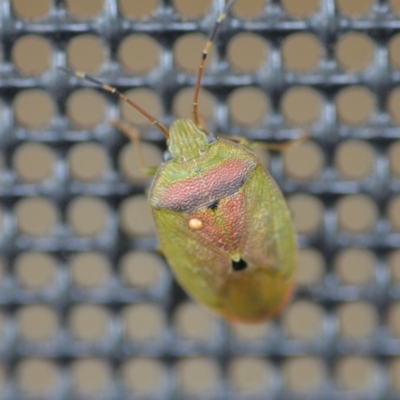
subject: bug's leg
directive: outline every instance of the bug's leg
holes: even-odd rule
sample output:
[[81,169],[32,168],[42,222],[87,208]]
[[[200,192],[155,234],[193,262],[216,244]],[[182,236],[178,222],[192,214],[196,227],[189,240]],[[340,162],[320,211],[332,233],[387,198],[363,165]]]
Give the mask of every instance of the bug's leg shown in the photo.
[[205,118],[201,116],[199,116],[199,122],[196,126],[201,130],[206,133],[209,133],[207,127],[206,129],[207,124]]
[[195,90],[193,101],[192,114],[193,121],[196,126],[200,126],[200,120],[198,112],[198,101],[202,78],[205,65],[208,54],[218,32],[220,26],[222,22],[226,17],[230,9],[237,0],[229,0],[221,13],[220,13],[207,41],[203,50],[201,59],[197,75]]
[[303,133],[299,138],[293,139],[286,142],[279,143],[261,142],[255,141],[257,142],[250,142],[247,138],[238,136],[219,135],[217,136],[223,137],[228,140],[236,142],[244,147],[248,148],[252,150],[259,149],[263,149],[271,151],[280,152],[285,152],[292,149],[308,139],[309,139],[310,135],[309,133]]
[[253,149],[261,148],[264,149],[277,152],[282,152],[282,153],[290,150],[296,147],[303,142],[309,139],[311,134],[307,133],[303,133],[300,137],[284,142],[280,143],[256,142],[254,142],[250,144]]
[[219,138],[223,138],[223,139],[235,142],[246,148],[251,149],[252,143],[246,137],[238,136],[234,136],[222,134],[217,134],[216,136]]
[[152,177],[156,174],[158,167],[150,167],[145,165],[142,146],[141,145],[141,141],[139,133],[136,129],[123,122],[115,120],[112,120],[111,123],[114,127],[118,129],[130,139],[131,139],[135,146],[136,156],[137,154],[137,159],[140,170],[143,174],[147,176]]

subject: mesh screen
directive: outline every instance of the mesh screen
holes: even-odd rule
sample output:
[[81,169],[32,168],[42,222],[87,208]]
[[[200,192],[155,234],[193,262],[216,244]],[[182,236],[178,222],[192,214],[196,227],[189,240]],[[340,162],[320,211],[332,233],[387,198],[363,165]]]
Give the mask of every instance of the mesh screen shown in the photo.
[[191,302],[173,280],[168,266],[156,251],[155,233],[145,195],[149,182],[139,173],[133,147],[109,122],[121,118],[140,129],[147,164],[160,164],[165,145],[161,134],[140,115],[90,84],[61,73],[56,65],[83,70],[128,94],[167,126],[178,117],[189,116],[196,73],[205,39],[223,6],[224,0],[84,0],[0,0],[0,399],[400,399],[400,157],[400,88],[400,2],[396,0],[239,0],[223,24],[206,69],[200,101],[202,119],[212,132],[243,136],[255,140],[287,140],[309,131],[311,139],[285,155],[260,153],[260,157],[283,189],[292,210],[301,248],[297,271],[297,291],[293,302],[275,322],[254,326],[228,325]]

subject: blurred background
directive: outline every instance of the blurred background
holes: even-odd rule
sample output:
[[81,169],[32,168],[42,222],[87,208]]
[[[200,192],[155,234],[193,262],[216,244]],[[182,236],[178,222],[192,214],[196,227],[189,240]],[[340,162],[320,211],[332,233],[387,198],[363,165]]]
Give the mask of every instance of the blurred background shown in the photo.
[[261,140],[288,140],[310,131],[311,139],[284,156],[262,152],[259,157],[281,186],[292,209],[300,245],[295,299],[280,317],[270,323],[252,326],[228,325],[191,302],[173,280],[169,268],[157,252],[154,228],[144,193],[150,182],[139,173],[132,144],[109,124],[111,119],[127,120],[141,131],[147,165],[159,165],[165,146],[162,134],[138,113],[92,85],[56,70],[57,65],[85,71],[120,89],[168,126],[177,117],[190,116],[194,81],[205,40],[224,4],[224,0],[0,0],[0,399],[119,399],[258,399],[262,400],[321,399],[400,399],[400,86],[400,0],[238,0],[222,27],[206,68],[199,110],[210,131]]

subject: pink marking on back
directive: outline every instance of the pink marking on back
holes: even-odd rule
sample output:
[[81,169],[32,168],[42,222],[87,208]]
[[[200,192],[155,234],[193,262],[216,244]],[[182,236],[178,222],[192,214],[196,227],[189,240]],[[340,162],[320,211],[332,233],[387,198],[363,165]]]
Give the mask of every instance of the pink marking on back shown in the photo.
[[214,168],[205,172],[201,172],[196,176],[171,183],[168,187],[164,188],[158,197],[157,202],[151,205],[160,208],[164,208],[184,212],[188,212],[199,208],[237,192],[255,167],[254,162],[240,159],[227,159],[220,164],[218,168]]

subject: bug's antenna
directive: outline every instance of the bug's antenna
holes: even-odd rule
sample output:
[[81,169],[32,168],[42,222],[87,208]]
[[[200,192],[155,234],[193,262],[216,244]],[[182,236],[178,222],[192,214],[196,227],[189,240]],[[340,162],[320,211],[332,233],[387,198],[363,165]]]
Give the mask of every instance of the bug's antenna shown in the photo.
[[207,56],[218,32],[221,23],[226,17],[230,9],[237,0],[230,0],[226,5],[223,10],[219,15],[203,50],[200,65],[198,70],[193,103],[192,114],[193,120],[196,126],[201,126],[200,121],[198,113],[198,101],[201,84],[204,69]]
[[152,116],[136,103],[115,88],[103,83],[102,82],[83,72],[79,71],[70,70],[66,68],[62,67],[57,68],[68,74],[76,77],[82,79],[86,80],[90,82],[104,90],[113,94],[120,99],[130,105],[138,111],[148,119],[155,126],[163,133],[166,138],[169,138],[169,133],[167,127]]

